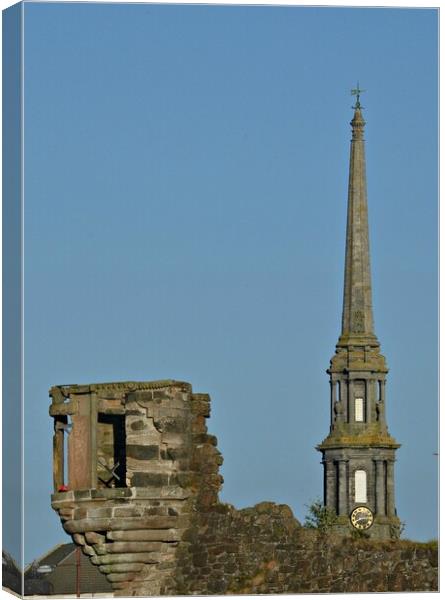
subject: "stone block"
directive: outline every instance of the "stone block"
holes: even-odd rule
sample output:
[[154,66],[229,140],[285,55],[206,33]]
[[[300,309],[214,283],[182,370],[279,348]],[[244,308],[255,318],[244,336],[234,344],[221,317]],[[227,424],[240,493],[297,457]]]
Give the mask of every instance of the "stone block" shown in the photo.
[[[107,534],[107,539],[116,542],[140,542],[147,541],[147,539],[140,535],[140,534],[146,530],[139,531],[109,531]],[[145,550],[141,550],[141,552],[158,552],[162,547],[162,542],[154,542],[150,541],[146,546]],[[132,537],[126,534],[134,534],[132,533],[139,534]]]
[[139,460],[151,460],[159,458],[159,444],[151,445],[127,444],[126,451],[127,457],[133,458]]
[[190,458],[192,453],[192,448],[188,445],[181,445],[176,447],[172,446],[167,447],[166,451],[169,459],[175,461],[186,458]]
[[151,529],[167,529],[177,527],[184,524],[186,522],[184,518],[171,516],[156,516],[146,516],[141,519],[134,520],[144,526],[144,528]]
[[105,565],[99,565],[99,569],[102,573],[106,574],[115,573],[136,573],[140,572],[145,563],[115,563],[117,564]]
[[189,424],[188,419],[179,416],[175,417],[168,416],[165,416],[154,419],[154,425],[160,432],[165,433],[178,433],[183,434],[189,431]]
[[52,493],[54,494],[51,495],[51,501],[52,503],[56,508],[60,501],[61,502],[73,501],[75,497],[74,496],[74,491],[70,490],[72,491]]
[[90,544],[99,544],[104,543],[106,539],[105,535],[100,534],[96,532],[87,532],[86,531],[85,536],[86,541]]
[[99,555],[103,555],[107,553],[107,544],[97,543],[99,544],[93,544],[93,549],[94,549],[96,554]]
[[96,489],[91,489],[91,499],[111,499],[127,497],[132,497],[132,490],[129,488],[100,488]]
[[254,508],[259,514],[264,513],[271,513],[275,505],[273,502],[263,501],[263,502],[256,504]]
[[158,487],[167,486],[169,483],[169,475],[162,473],[156,473],[134,472],[132,479],[132,486],[139,487]]
[[181,487],[177,486],[173,486],[169,485],[171,486],[161,488],[160,493],[162,498],[167,499],[184,499],[188,498],[192,495],[191,491]]
[[73,540],[76,544],[81,545],[85,544],[85,539],[84,535],[78,533],[73,535]]
[[168,400],[171,398],[172,394],[171,390],[167,388],[161,390],[157,390],[153,392],[153,399],[158,400]]
[[[75,518],[78,519],[88,518],[89,519],[104,518],[108,518],[112,516],[113,507],[109,507],[93,508],[89,507],[85,510],[81,509],[76,510]],[[79,511],[79,514],[76,512]]]
[[146,422],[142,419],[139,418],[130,423],[130,427],[132,431],[137,432],[143,431],[146,427]]
[[132,506],[125,506],[117,507],[113,508],[113,517],[117,518],[126,517],[139,517],[143,516],[144,512],[144,508],[140,506]]
[[109,573],[108,575],[107,573],[107,578],[110,583],[119,582],[128,582],[133,580],[135,575],[135,573]]
[[106,565],[104,564],[115,564],[136,563],[153,564],[157,564],[160,560],[161,555],[155,552],[148,552],[144,553],[141,552],[137,553],[121,553],[107,554],[102,556],[96,557],[98,561],[94,564]]
[[73,509],[66,508],[62,508],[58,510],[59,514],[59,515],[62,520],[68,520],[74,518],[75,514],[75,510]]
[[91,557],[96,555],[96,553],[93,547],[87,544],[86,544],[82,546],[82,550],[86,555]]
[[205,417],[201,415],[197,415],[195,419],[193,420],[192,425],[192,433],[194,434],[207,433],[206,421]]
[[146,542],[155,541],[166,541],[164,542],[176,541],[180,539],[180,533],[175,529],[150,529],[133,530],[128,530],[122,529],[118,531],[112,531],[107,534],[108,538],[115,541],[148,541]]
[[135,541],[131,542],[125,541],[115,541],[112,543],[107,545],[107,551],[110,553],[137,553],[156,552],[160,551],[162,546],[162,542],[151,542]]
[[192,440],[194,445],[205,444],[210,443],[208,444],[215,445],[215,447],[217,443],[217,439],[216,436],[214,436],[205,432],[197,432],[192,434]]
[[207,563],[207,553],[205,552],[198,552],[194,554],[193,553],[192,559],[193,565],[196,567],[202,567],[206,565]]
[[186,488],[191,486],[193,482],[193,475],[190,473],[184,472],[186,473],[179,473],[170,475],[169,480],[169,485],[178,485],[182,487],[182,488]]

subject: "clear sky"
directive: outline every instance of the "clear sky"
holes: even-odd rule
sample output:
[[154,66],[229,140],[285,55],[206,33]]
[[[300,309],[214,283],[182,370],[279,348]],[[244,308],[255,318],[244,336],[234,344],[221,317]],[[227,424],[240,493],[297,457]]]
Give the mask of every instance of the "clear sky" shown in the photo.
[[352,89],[360,81],[366,126],[369,211],[376,332],[388,361],[387,412],[390,432],[402,445],[396,466],[396,505],[407,537],[424,541],[437,536],[437,224],[438,201],[437,140],[437,14],[436,10],[25,3],[25,562],[29,562],[59,542],[69,541],[49,503],[52,486],[52,420],[48,414],[48,388],[55,384],[171,378],[192,382],[195,391],[212,395],[212,415],[208,425],[224,455],[222,500],[241,508],[266,499],[289,504],[302,521],[309,503],[323,494],[321,456],[314,448],[329,432],[329,386],[326,371],[340,331]]

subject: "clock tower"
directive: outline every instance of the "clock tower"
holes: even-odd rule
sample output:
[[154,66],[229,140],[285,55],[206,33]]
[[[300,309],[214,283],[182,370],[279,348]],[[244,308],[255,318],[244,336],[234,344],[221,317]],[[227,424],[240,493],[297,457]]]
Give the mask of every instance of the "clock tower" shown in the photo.
[[340,531],[366,530],[370,537],[383,539],[397,536],[400,529],[400,522],[396,514],[394,491],[394,473],[395,451],[401,446],[389,435],[385,413],[385,384],[388,371],[385,358],[380,352],[380,344],[374,332],[371,283],[365,160],[364,122],[359,87],[352,92],[357,97],[352,121],[345,262],[342,330],[327,372],[330,378],[330,433],[317,448],[322,453],[324,472],[324,505],[336,510]]

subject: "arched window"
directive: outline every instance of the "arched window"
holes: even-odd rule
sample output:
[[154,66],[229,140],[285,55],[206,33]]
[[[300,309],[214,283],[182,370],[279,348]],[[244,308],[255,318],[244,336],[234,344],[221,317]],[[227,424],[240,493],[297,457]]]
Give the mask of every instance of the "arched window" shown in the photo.
[[362,470],[355,470],[355,502],[367,502],[367,476],[366,471]]

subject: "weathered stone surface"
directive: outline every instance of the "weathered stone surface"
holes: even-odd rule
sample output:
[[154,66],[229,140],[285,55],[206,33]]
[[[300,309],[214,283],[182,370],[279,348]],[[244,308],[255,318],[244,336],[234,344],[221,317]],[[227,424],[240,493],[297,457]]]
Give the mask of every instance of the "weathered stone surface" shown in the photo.
[[78,413],[78,404],[77,400],[73,400],[65,403],[56,403],[51,405],[49,411],[50,416],[55,416],[72,415]]
[[132,563],[154,564],[158,563],[160,559],[159,553],[150,552],[144,553],[141,552],[137,553],[123,553],[107,554],[102,556],[98,556],[96,564],[104,565],[105,564]]
[[179,417],[164,416],[154,419],[154,425],[160,432],[164,433],[178,433],[182,434],[186,432],[189,426],[189,423],[187,419]]
[[[359,101],[357,102],[351,123],[352,129],[349,181],[342,329],[328,372],[330,376],[330,432],[317,449],[323,454],[325,504],[343,519],[338,525],[338,530],[347,533],[349,529],[349,514],[359,505],[364,505],[378,517],[369,531],[370,536],[377,539],[391,539],[400,528],[400,521],[396,514],[394,491],[394,469],[395,453],[399,445],[389,434],[385,416],[385,386],[388,370],[384,356],[380,352],[380,344],[374,332],[368,226],[368,218],[364,130],[365,123]],[[355,489],[364,490],[360,495]]]
[[107,544],[107,551],[110,553],[134,553],[155,552],[160,551],[162,547],[162,542],[151,542],[135,541],[129,542],[125,541],[116,541],[112,544]]
[[[138,523],[144,524],[144,528],[137,528],[144,531],[147,529],[168,529],[177,527],[181,527],[187,521],[178,517],[170,516],[164,516],[161,515],[157,516],[148,516],[143,518],[143,520],[138,519]],[[110,532],[109,536],[114,536],[113,539],[118,539],[115,537],[123,533],[131,535],[139,534],[139,531],[128,531],[116,531]]]
[[76,544],[81,545],[85,543],[85,537],[81,534],[78,533],[73,535],[73,540]]
[[71,534],[78,533],[82,533],[90,531],[108,531],[112,532],[116,530],[128,530],[129,535],[135,535],[130,531],[135,530],[146,531],[144,530],[154,531],[159,527],[160,517],[152,517],[136,518],[129,517],[127,518],[96,518],[98,519],[91,518],[68,521],[64,523],[64,527],[67,532]]
[[91,557],[96,555],[96,552],[93,547],[87,544],[84,544],[82,547],[82,551],[87,555]]
[[132,484],[137,487],[159,487],[168,486],[169,482],[169,475],[161,473],[156,473],[134,472],[132,480]]
[[137,420],[132,422],[130,426],[132,430],[136,431],[140,431],[144,429],[145,429],[146,425],[144,420],[143,419],[139,419]]
[[[224,512],[198,513],[193,526],[184,538],[189,545],[179,550],[180,572],[177,577],[179,594],[197,593],[204,594],[222,593],[237,594],[357,592],[419,590],[437,590],[437,571],[431,563],[437,556],[437,547],[426,544],[399,541],[385,542],[369,540],[357,541],[334,534],[322,536],[315,530],[303,529],[293,517],[288,506],[264,502],[254,507],[240,511],[230,508]],[[225,581],[225,586],[216,586],[215,581]],[[423,552],[429,557],[424,565]],[[393,575],[400,571],[403,575]]]
[[[130,390],[118,384],[116,388],[101,387],[101,409],[107,415],[97,440],[98,455],[113,463],[115,452],[125,460],[127,487],[98,487],[53,494],[52,503],[64,522],[65,529],[107,576],[117,595],[132,596],[234,594],[360,592],[410,589],[420,591],[437,590],[437,548],[419,544],[359,542],[333,535],[324,538],[301,527],[288,506],[267,501],[239,511],[230,505],[219,503],[218,494],[222,481],[219,471],[222,460],[215,437],[207,433],[205,423],[208,406],[206,397],[199,395],[191,396],[191,389],[179,386],[141,389],[132,381]],[[120,415],[113,415],[107,402],[121,402],[115,393],[121,394],[126,413],[125,429]],[[88,415],[88,387],[81,394],[74,391],[83,415]],[[125,453],[114,447],[116,431],[124,431]],[[71,390],[68,386],[63,392],[67,399]]]
[[[96,532],[87,532],[86,531],[85,536],[86,541],[90,544],[97,544],[104,543],[106,538],[105,535],[102,535]],[[79,534],[74,534],[77,535]]]
[[99,565],[99,570],[103,573],[107,574],[114,573],[137,573],[141,570],[145,563],[117,563],[112,565]]
[[159,445],[145,445],[127,444],[126,448],[127,452],[127,456],[133,458],[140,460],[151,460],[159,458],[159,454],[160,450]]
[[[91,498],[96,499],[110,499],[115,500],[120,497],[132,497],[133,493],[132,489],[128,488],[100,488],[96,489],[91,489]],[[77,490],[75,493],[78,494]]]
[[135,576],[135,573],[109,573],[108,575],[107,573],[107,578],[111,583],[118,582],[128,582],[133,580]]

